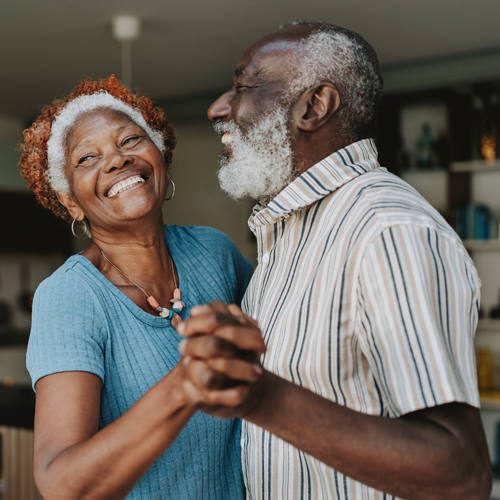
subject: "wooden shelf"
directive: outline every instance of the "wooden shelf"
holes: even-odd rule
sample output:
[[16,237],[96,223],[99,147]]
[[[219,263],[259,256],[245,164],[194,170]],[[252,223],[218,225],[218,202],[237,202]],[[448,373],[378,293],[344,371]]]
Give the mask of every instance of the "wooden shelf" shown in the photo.
[[500,172],[500,160],[487,161],[485,160],[472,160],[474,161],[461,162],[457,162],[451,163],[450,169],[453,173],[476,172]]
[[500,319],[480,319],[478,323],[477,332],[490,332],[499,333],[500,335]]
[[487,240],[463,240],[463,244],[468,251],[477,252],[500,252],[500,240],[496,239],[491,239]]
[[499,411],[500,413],[500,398],[496,399],[496,398],[485,397],[483,396],[480,398],[481,410],[490,411]]

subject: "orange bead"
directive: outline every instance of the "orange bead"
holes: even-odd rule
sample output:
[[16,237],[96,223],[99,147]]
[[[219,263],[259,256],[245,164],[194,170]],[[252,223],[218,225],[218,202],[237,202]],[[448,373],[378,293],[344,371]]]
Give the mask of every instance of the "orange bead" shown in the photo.
[[159,304],[153,296],[149,296],[147,299],[147,301],[153,309],[156,309],[159,305]]
[[178,288],[177,287],[174,291],[173,295],[174,299],[176,299],[180,300],[181,298],[181,290]]

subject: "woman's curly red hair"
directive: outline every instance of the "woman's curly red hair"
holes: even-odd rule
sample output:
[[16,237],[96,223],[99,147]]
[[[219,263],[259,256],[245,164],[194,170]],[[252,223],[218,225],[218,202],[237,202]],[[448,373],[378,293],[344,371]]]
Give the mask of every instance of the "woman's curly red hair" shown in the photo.
[[176,144],[176,137],[174,128],[167,120],[162,109],[155,107],[149,98],[131,93],[118,79],[114,74],[107,78],[103,78],[97,81],[89,79],[83,81],[67,96],[63,99],[54,100],[51,104],[44,107],[41,114],[29,128],[23,132],[24,140],[21,146],[22,154],[19,164],[22,176],[27,180],[29,189],[33,191],[37,200],[40,204],[68,222],[73,221],[67,209],[59,202],[55,192],[49,184],[47,174],[48,163],[47,146],[51,131],[51,125],[54,118],[70,101],[84,94],[91,94],[103,90],[141,112],[145,120],[153,129],[161,132],[163,136],[165,147],[164,155],[167,168],[171,166],[173,151]]

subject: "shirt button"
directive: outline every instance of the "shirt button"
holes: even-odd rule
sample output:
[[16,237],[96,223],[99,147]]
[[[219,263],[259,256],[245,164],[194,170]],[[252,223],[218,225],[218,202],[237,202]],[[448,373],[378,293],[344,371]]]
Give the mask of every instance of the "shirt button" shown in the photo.
[[269,254],[267,253],[263,255],[262,260],[265,264],[266,263],[269,261]]

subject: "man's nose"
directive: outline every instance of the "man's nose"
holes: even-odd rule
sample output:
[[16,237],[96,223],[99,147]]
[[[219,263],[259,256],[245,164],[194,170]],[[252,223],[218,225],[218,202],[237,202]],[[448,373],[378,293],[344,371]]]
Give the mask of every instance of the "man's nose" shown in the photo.
[[227,118],[230,113],[230,107],[228,97],[228,91],[222,95],[212,104],[208,110],[207,115],[210,121],[214,121],[221,120]]

